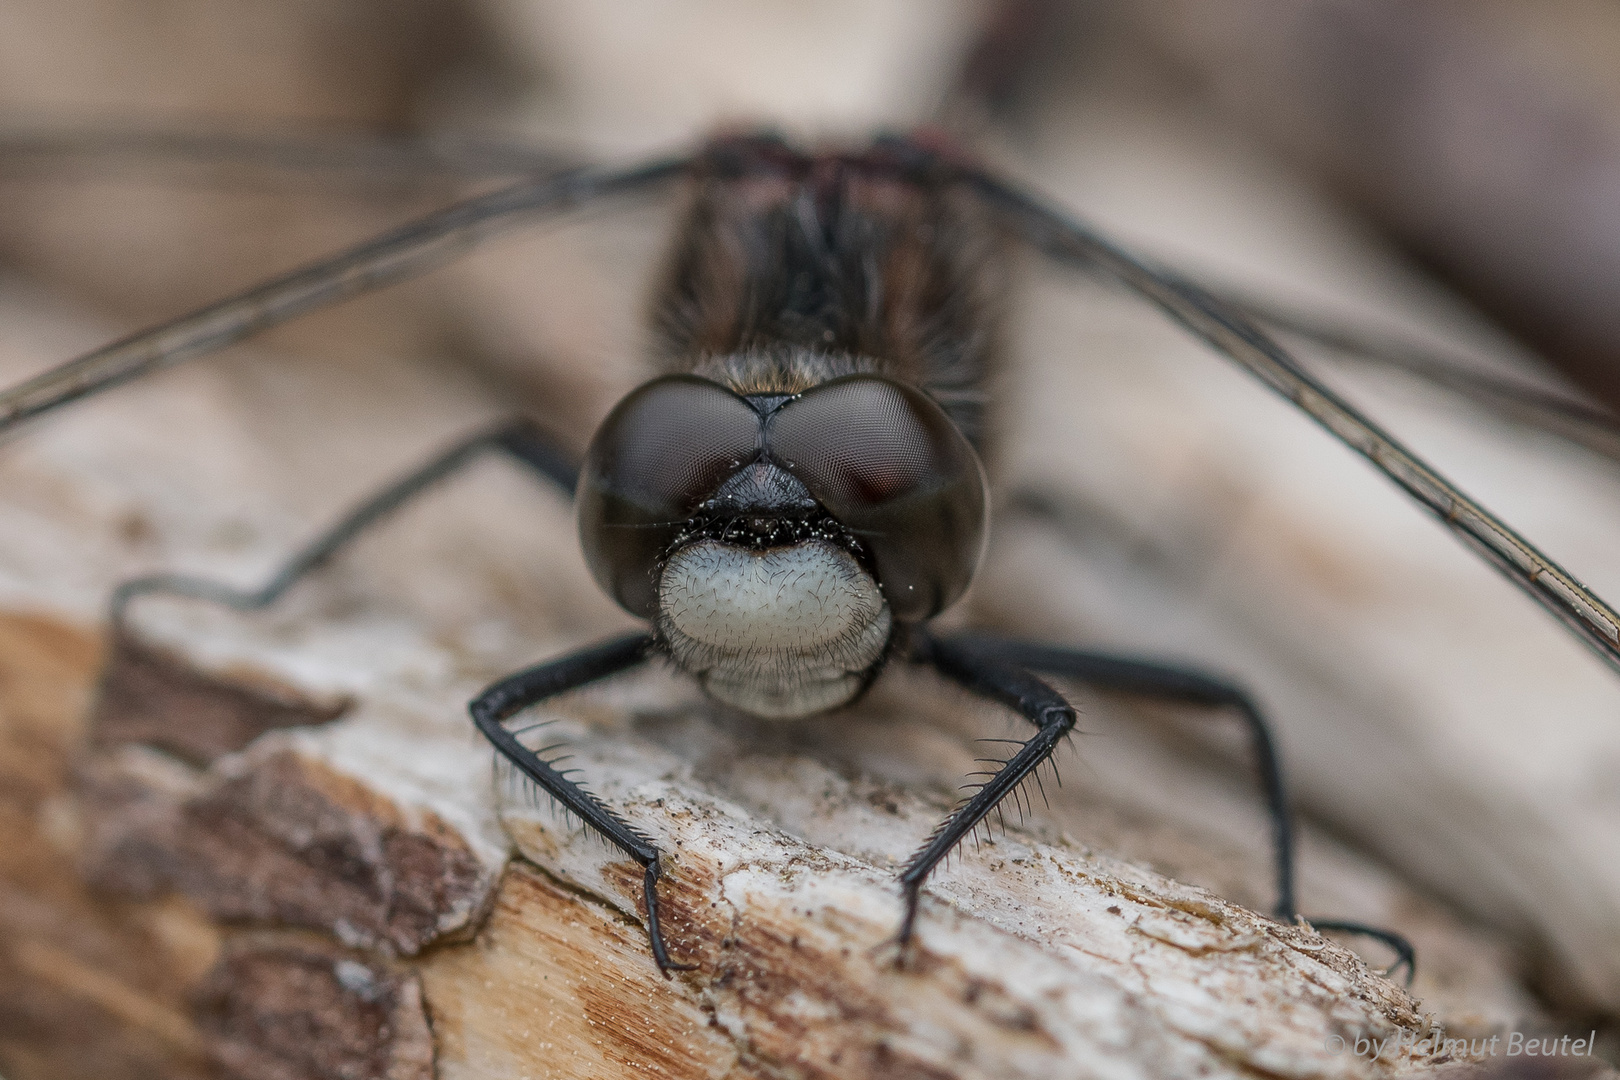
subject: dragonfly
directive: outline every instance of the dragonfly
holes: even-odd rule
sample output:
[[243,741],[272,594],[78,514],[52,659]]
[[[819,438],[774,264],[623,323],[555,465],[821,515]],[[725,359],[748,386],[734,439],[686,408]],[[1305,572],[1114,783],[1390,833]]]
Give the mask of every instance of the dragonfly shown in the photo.
[[[887,665],[916,664],[1022,716],[1033,730],[926,839],[898,876],[905,906],[897,939],[910,941],[928,874],[1043,766],[1075,726],[1075,709],[1040,676],[1058,676],[1108,691],[1232,710],[1245,722],[1271,823],[1276,917],[1295,920],[1294,829],[1275,741],[1261,709],[1241,686],[1207,671],[1134,657],[932,627],[970,585],[983,554],[988,518],[983,399],[993,351],[994,265],[1011,243],[1131,291],[1286,399],[1360,454],[1610,664],[1620,669],[1620,615],[1323,382],[1279,342],[1278,331],[1399,367],[1597,446],[1616,431],[1608,414],[1476,375],[1426,353],[1211,288],[1133,253],[1046,198],[997,173],[938,133],[924,131],[846,148],[801,150],[768,131],[717,136],[694,148],[623,166],[554,168],[551,155],[417,153],[406,164],[470,175],[524,174],[519,183],[460,202],[196,311],[107,345],[0,394],[0,433],[184,359],[197,357],[327,305],[424,273],[495,233],[624,197],[686,188],[688,201],[652,320],[661,375],[627,395],[602,422],[582,462],[526,418],[472,433],[354,508],[253,590],[172,572],[122,584],[111,599],[115,626],[141,596],[174,594],[246,611],[266,608],[371,526],[484,454],[503,452],[576,499],[581,544],[596,582],[648,628],[528,668],[498,681],[470,702],[471,719],[505,761],[641,866],[651,956],[666,974],[679,969],[659,921],[660,847],[508,726],[522,710],[663,656],[715,699],[769,722],[836,710],[861,696]],[[1311,918],[1317,928],[1367,935],[1391,945],[1411,974],[1413,951],[1397,933],[1344,920]],[[180,154],[239,152],[216,143],[170,147]]]

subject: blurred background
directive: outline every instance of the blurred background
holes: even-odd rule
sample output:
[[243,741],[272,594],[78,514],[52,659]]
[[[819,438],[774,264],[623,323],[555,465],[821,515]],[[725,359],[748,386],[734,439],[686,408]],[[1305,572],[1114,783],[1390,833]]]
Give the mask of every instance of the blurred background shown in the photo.
[[[683,147],[717,125],[766,122],[811,141],[945,123],[988,158],[1155,256],[1253,294],[1404,334],[1536,385],[1620,406],[1620,7],[1607,0],[901,0],[282,0],[12,0],[0,7],[0,270],[11,288],[89,313],[107,337],[174,315],[525,170]],[[1225,370],[1179,382],[1191,345],[1100,305],[1080,319],[1031,267],[1030,305],[1015,308],[998,463],[1009,489],[1058,493],[1068,548],[1003,528],[974,614],[1019,632],[1210,657],[1253,680],[1277,707],[1306,810],[1419,889],[1510,942],[1522,980],[1565,1020],[1611,1025],[1620,1010],[1620,699],[1614,677],[1424,521],[1269,400],[1255,405]],[[591,212],[592,226],[497,243],[447,270],[284,327],[254,347],[288,371],[347,366],[367,381],[412,369],[470,373],[580,447],[601,415],[641,376],[639,314],[670,207],[638,204]],[[1394,404],[1415,438],[1606,595],[1620,593],[1609,528],[1620,528],[1615,465],[1476,418]],[[307,410],[321,434],[288,447],[318,474],[345,477],[342,421],[296,395],[296,380],[261,382],[264,416]],[[349,494],[289,488],[284,499],[316,520]],[[425,439],[402,421],[395,461],[416,458]],[[1400,924],[1374,897],[1357,917]]]
[[[198,133],[435,132],[521,142],[576,154],[618,154],[681,142],[721,121],[769,120],[799,132],[844,133],[941,119],[950,100],[1015,138],[1034,112],[1082,98],[1124,71],[1307,174],[1595,395],[1620,402],[1620,193],[1620,14],[1606,0],[1343,0],[1134,3],[1129,0],[916,0],[588,5],[525,0],[347,0],[259,5],[223,0],[146,0],[142,4],[17,2],[0,14],[0,95],[12,134],[125,128]],[[12,263],[35,265],[131,316],[168,310],[214,292],[222,262],[279,266],[323,234],[306,197],[292,211],[177,197],[175,230],[145,236],[165,195],[103,191],[55,219],[42,192],[12,183],[2,249]],[[13,178],[43,163],[16,144],[0,166]],[[350,183],[384,184],[386,169],[331,166]],[[79,169],[131,172],[129,159],[82,161]],[[293,183],[258,173],[237,185]],[[183,250],[189,259],[157,259],[157,252]]]

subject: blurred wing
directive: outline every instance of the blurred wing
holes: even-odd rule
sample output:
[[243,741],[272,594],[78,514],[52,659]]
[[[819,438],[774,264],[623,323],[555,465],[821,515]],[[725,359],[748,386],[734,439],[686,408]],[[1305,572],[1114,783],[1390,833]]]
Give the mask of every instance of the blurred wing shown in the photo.
[[967,171],[963,178],[1033,247],[1057,261],[1103,272],[1161,308],[1168,316],[1250,372],[1367,459],[1495,567],[1555,615],[1565,626],[1615,669],[1620,672],[1620,615],[1573,577],[1308,372],[1241,308],[1174,274],[1152,268],[1102,236],[1029,193],[982,171]]
[[583,168],[525,182],[451,205],[333,255],[171,321],[114,342],[0,393],[0,433],[30,418],[193,356],[208,353],[305,313],[424,273],[466,250],[482,238],[543,214],[557,214],[610,195],[640,190],[685,171],[691,159],[680,155],[618,170]]
[[1442,353],[1395,334],[1358,327],[1328,316],[1279,305],[1217,289],[1208,290],[1224,302],[1243,311],[1251,320],[1328,350],[1328,356],[1341,361],[1373,364],[1405,373],[1453,393],[1505,420],[1557,435],[1612,460],[1620,461],[1620,418],[1608,410],[1576,395],[1486,373],[1464,357]]
[[392,183],[418,184],[428,181],[493,179],[553,173],[579,163],[558,154],[515,144],[458,137],[397,137],[364,132],[214,132],[119,125],[64,130],[57,128],[0,127],[0,178],[125,177],[133,171],[192,166],[226,166],[273,172],[310,173]]

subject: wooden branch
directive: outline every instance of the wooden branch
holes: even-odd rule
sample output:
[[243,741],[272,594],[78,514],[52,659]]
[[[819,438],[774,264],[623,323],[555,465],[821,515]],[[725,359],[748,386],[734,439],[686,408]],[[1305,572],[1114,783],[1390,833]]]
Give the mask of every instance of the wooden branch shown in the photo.
[[[130,899],[176,892],[219,923],[303,928],[320,936],[239,933],[192,997],[192,1015],[208,1052],[235,1075],[322,1075],[354,1061],[366,1076],[429,1076],[427,1017],[432,1016],[442,1072],[458,1064],[481,1076],[544,1068],[557,1075],[780,1075],[1054,1076],[1102,1066],[1143,1077],[1171,1072],[1356,1074],[1358,1063],[1329,1044],[1332,1035],[1427,1031],[1433,1020],[1351,953],[1304,928],[1282,926],[1196,888],[1015,829],[944,875],[930,891],[915,959],[900,970],[892,940],[899,912],[892,868],[941,812],[940,802],[870,780],[847,780],[798,752],[764,752],[745,737],[706,733],[698,709],[620,708],[617,723],[559,718],[545,738],[564,738],[599,791],[672,853],[663,896],[675,955],[698,969],[669,983],[652,966],[640,923],[638,870],[581,828],[561,827],[517,785],[501,816],[526,862],[498,878],[445,819],[447,797],[467,816],[489,802],[477,785],[434,790],[427,775],[461,765],[421,730],[461,723],[450,701],[444,710],[387,720],[359,715],[331,726],[266,737],[200,771],[137,747],[102,751],[85,760],[78,789],[86,879],[95,890]],[[393,747],[371,770],[340,773],[349,740]],[[800,840],[733,800],[755,792],[775,799]],[[446,946],[492,901],[497,910],[473,946]],[[487,754],[464,738],[455,755],[487,773]],[[1442,1058],[1404,1053],[1390,1067]],[[403,969],[387,955],[420,958]]]
[[[6,716],[40,717],[11,732],[0,756],[32,783],[17,800],[7,850],[7,972],[37,1023],[3,1047],[9,1076],[199,1074],[211,1066],[234,1076],[767,1076],[1362,1075],[1405,1070],[1457,1056],[1421,1040],[1369,1066],[1332,1040],[1489,1028],[1530,1009],[1488,946],[1318,836],[1306,842],[1339,881],[1328,893],[1384,895],[1420,933],[1431,1013],[1340,945],[1146,868],[1156,861],[1267,902],[1263,828],[1247,796],[1213,797],[1141,744],[1064,761],[1068,786],[929,882],[913,962],[897,967],[898,864],[948,809],[981,735],[999,734],[1007,719],[925,677],[897,671],[855,711],[797,726],[760,726],[714,708],[677,680],[654,671],[560,702],[533,737],[565,742],[590,783],[670,853],[662,894],[673,952],[698,968],[666,981],[649,960],[635,867],[501,777],[464,714],[466,700],[497,674],[622,626],[580,567],[565,506],[510,471],[486,467],[413,509],[264,619],[153,598],[134,609],[135,639],[112,640],[92,709],[99,650],[80,613],[99,589],[156,561],[252,580],[314,525],[277,506],[275,492],[332,481],[332,468],[278,451],[311,437],[309,416],[264,417],[229,368],[198,368],[90,407],[21,444],[4,464],[6,565],[32,568],[3,582],[12,608],[57,611],[52,621],[14,615]],[[386,395],[356,371],[303,370],[307,399],[346,416],[345,446],[374,448],[327,499],[339,504],[399,467],[397,415],[417,415],[424,439],[480,421],[481,405],[452,382],[397,378]],[[1078,801],[1105,768],[1131,770],[1206,815],[1191,832],[1124,803]],[[144,522],[133,541],[118,529],[135,502]],[[1100,854],[1093,835],[1138,861]]]

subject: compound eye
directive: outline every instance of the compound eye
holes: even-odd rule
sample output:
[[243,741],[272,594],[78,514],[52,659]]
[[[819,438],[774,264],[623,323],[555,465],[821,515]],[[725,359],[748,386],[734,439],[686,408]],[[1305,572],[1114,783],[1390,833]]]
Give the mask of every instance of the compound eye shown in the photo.
[[917,621],[932,617],[959,597],[971,580],[983,550],[986,531],[986,484],[976,452],[938,404],[919,390],[877,376],[859,375],[829,381],[784,404],[770,418],[765,445],[770,457],[803,482],[821,504],[871,548],[880,583],[896,620]]
[[588,450],[577,493],[579,534],[587,562],[599,585],[632,614],[651,618],[656,606],[654,570],[686,518],[730,475],[759,455],[760,419],[748,403],[722,386],[693,376],[677,375],[658,379],[639,387],[618,404],[600,426]]

